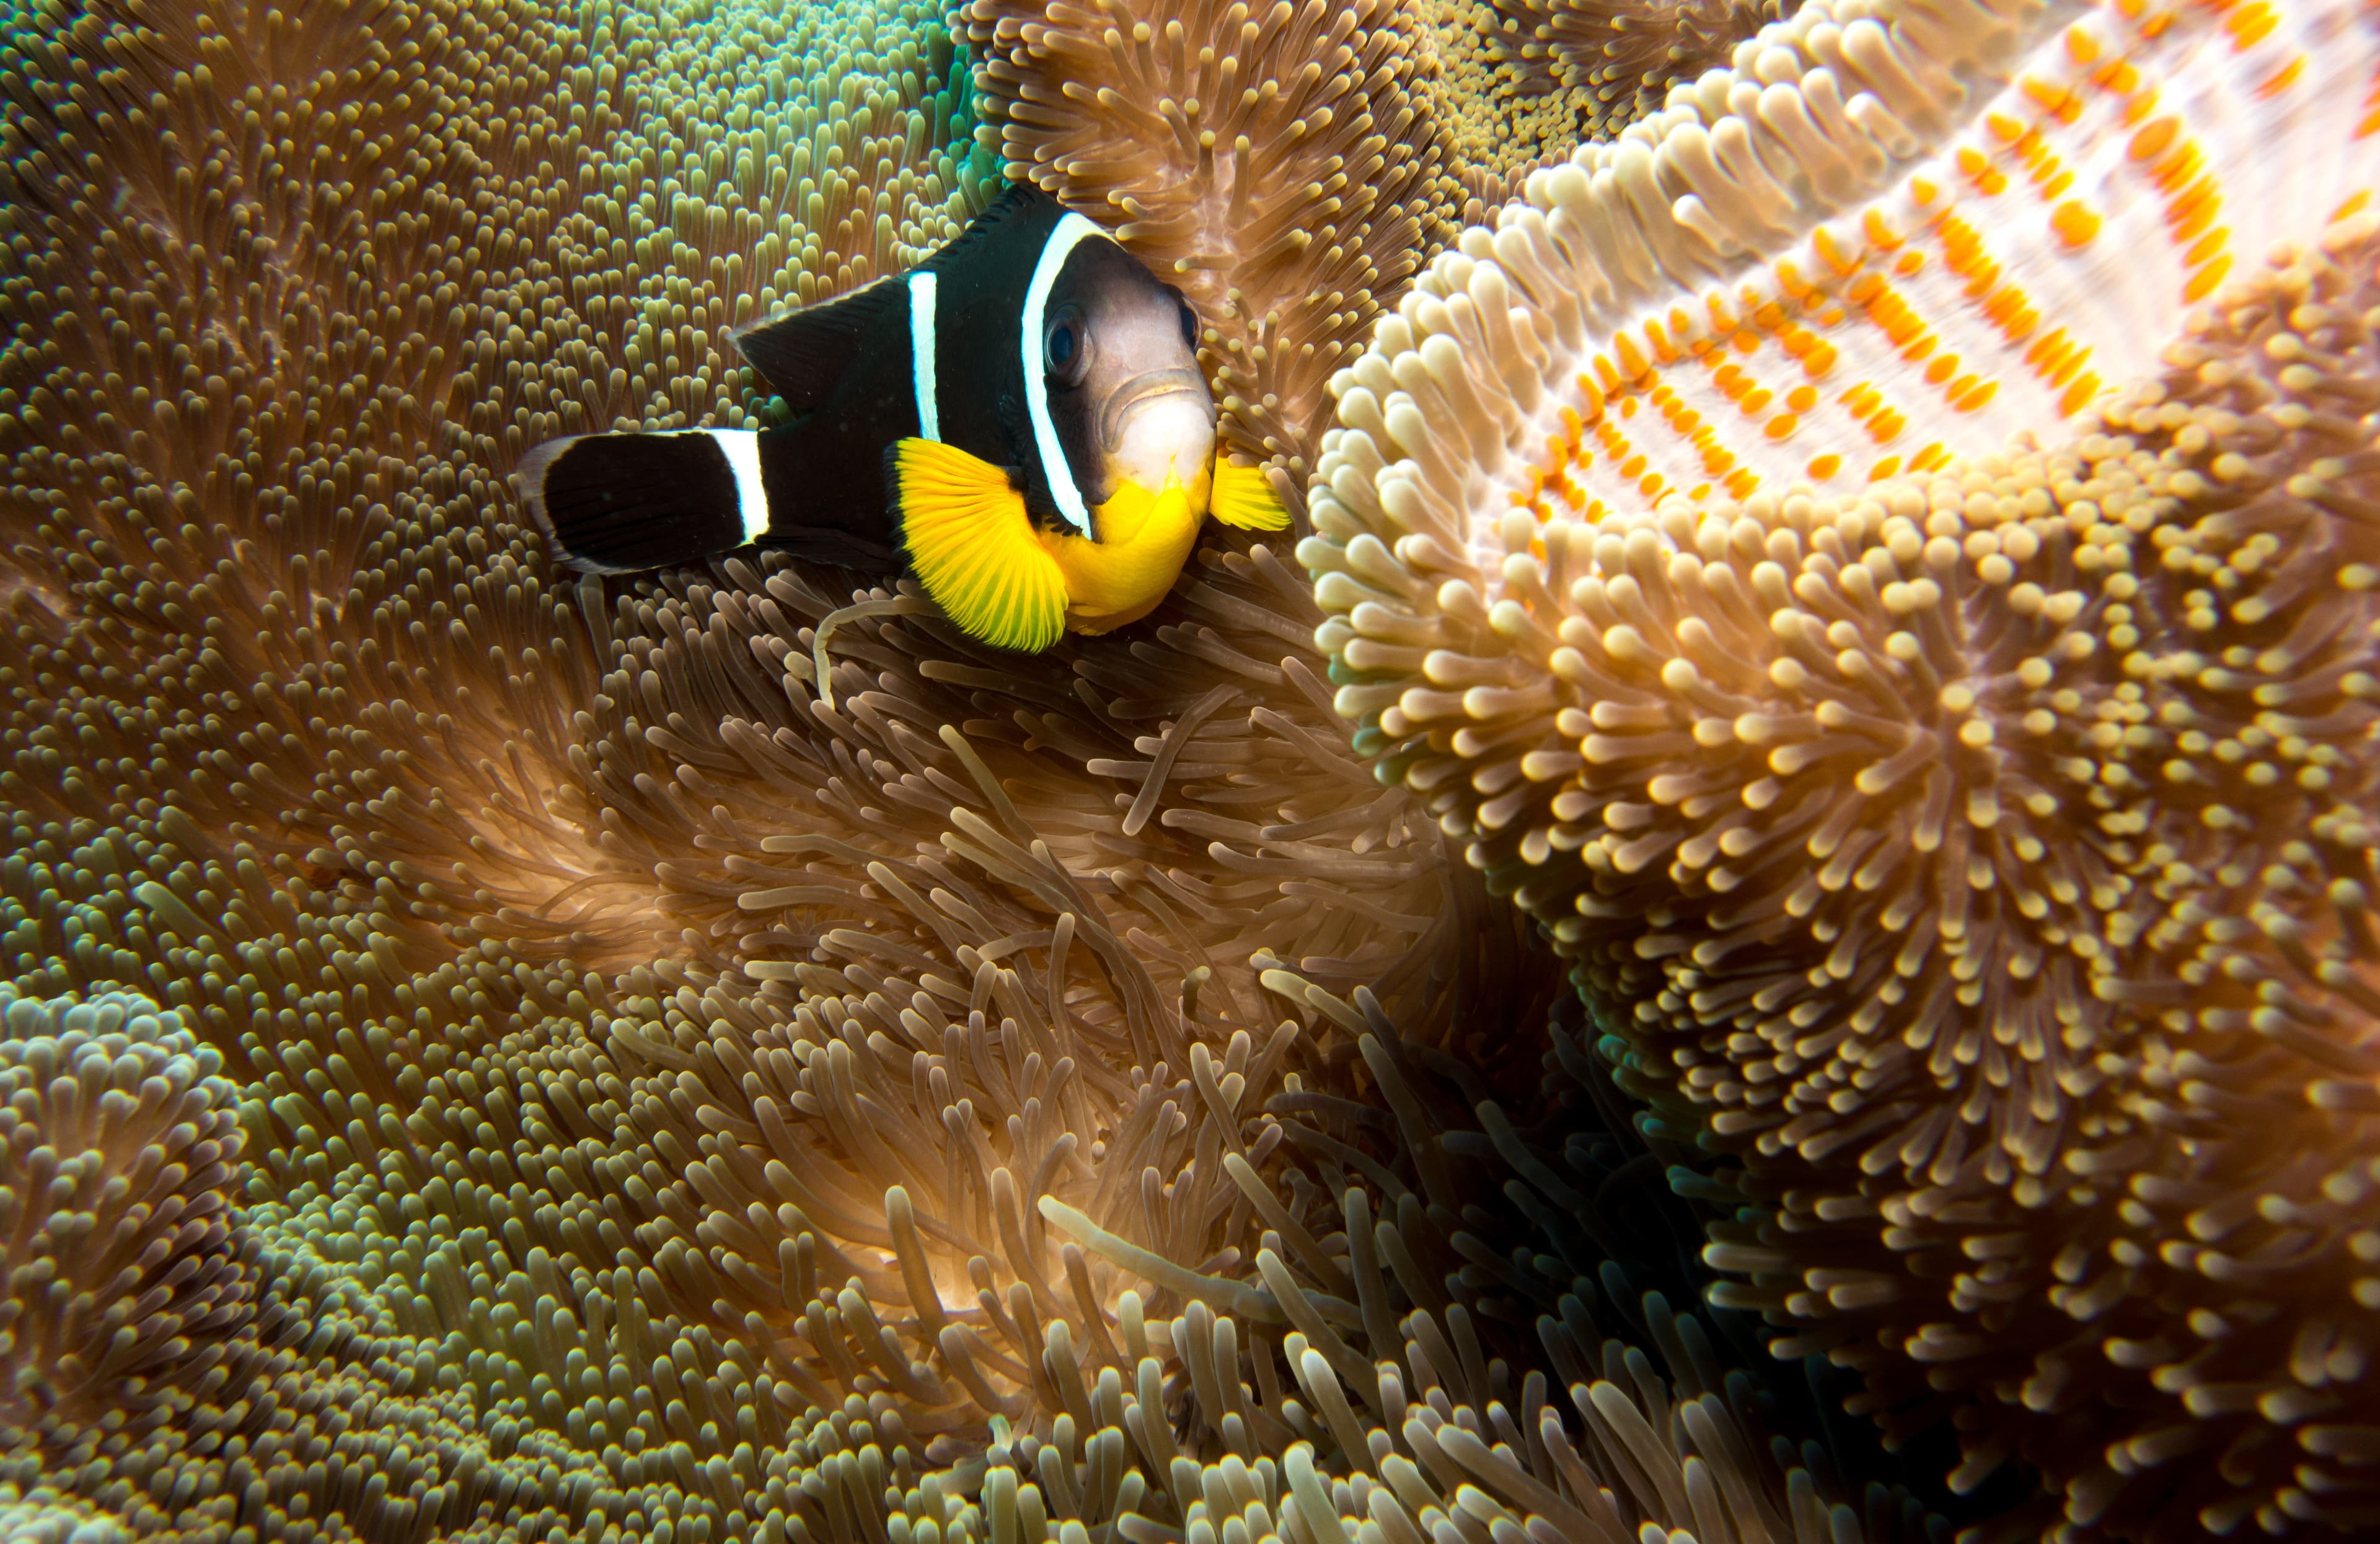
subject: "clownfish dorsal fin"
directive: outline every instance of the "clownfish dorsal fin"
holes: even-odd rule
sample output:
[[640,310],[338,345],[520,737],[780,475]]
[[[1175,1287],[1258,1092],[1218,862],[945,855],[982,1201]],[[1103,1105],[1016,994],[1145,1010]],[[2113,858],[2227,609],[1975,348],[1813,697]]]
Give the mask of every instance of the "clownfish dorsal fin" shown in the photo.
[[1054,197],[1029,183],[1009,182],[957,234],[919,261],[916,268],[943,270],[966,259],[977,249],[988,244],[1017,218],[1040,212],[1044,220],[1053,220],[1062,213]]
[[912,437],[901,440],[887,452],[887,469],[895,505],[895,517],[911,567],[930,596],[965,634],[998,646],[1034,653],[1052,646],[1063,633],[1067,597],[1064,576],[1042,543],[1009,472],[944,443]]
[[880,280],[848,295],[820,302],[730,334],[736,349],[797,416],[817,409],[856,360],[871,334],[892,308],[906,308],[907,295],[900,277]]
[[1265,530],[1287,529],[1291,517],[1262,467],[1242,467],[1219,455],[1216,459],[1208,512],[1219,521],[1233,528]]

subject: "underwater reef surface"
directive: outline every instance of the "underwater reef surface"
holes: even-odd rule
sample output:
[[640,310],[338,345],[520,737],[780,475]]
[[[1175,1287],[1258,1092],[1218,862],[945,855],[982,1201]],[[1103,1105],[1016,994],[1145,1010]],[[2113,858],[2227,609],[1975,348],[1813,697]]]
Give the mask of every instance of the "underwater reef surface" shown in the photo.
[[[1914,1393],[1886,1281],[1906,1239],[1852,1181],[1864,1107],[1775,1103],[1679,1015],[1699,985],[1661,974],[1679,899],[1620,894],[1644,927],[1564,931],[1593,849],[1539,820],[1497,819],[1567,891],[1520,893],[1483,808],[1506,757],[1565,753],[1570,663],[1393,567],[1463,561],[1523,585],[1510,468],[1553,532],[1597,475],[1574,440],[1514,448],[1491,384],[1544,407],[1665,284],[1748,274],[1961,132],[2047,25],[2021,6],[1876,6],[1787,20],[1727,6],[970,5],[43,4],[0,9],[0,452],[7,456],[0,733],[0,1530],[10,1539],[802,1539],[822,1544],[1893,1544],[2023,1495],[2028,1470],[1963,1503],[1921,1469],[1958,1415],[1973,1480],[2006,1451],[2040,1466],[2076,1537],[2233,1524],[2352,1534],[2358,1427],[2224,1371],[2177,1375],[2193,1335],[2344,1403],[2362,1373],[2355,1297],[2296,1216],[2236,1204],[2227,1102],[2304,1094],[2278,1060],[2213,1079],[2178,1045],[2120,1115],[2206,1161],[2108,1197],[2058,1248],[2171,1218],[2199,1261],[2305,1272],[2305,1320],[2155,1285],[2032,1417],[1998,1365]],[[773,420],[725,329],[893,273],[965,225],[1003,176],[1036,181],[1101,221],[1196,303],[1227,439],[1316,522],[1308,560],[1388,586],[1376,614],[1271,544],[1214,537],[1148,623],[1022,661],[965,639],[915,590],[754,553],[635,580],[554,569],[503,483],[527,447],[560,432]],[[2370,270],[2355,226],[2207,323],[2199,385],[2110,405],[2093,463],[2180,450],[2203,501],[2236,456],[2309,508],[2356,498],[2349,321],[2273,322],[2276,293],[2352,320]],[[2284,1203],[2354,1210],[2342,1156],[2371,1083],[2289,967],[2352,1004],[2362,932],[2312,920],[2219,937],[2207,1033],[2334,1061],[2296,1164]],[[2145,67],[2216,31],[2249,68],[2303,37],[2305,91],[2243,129],[2323,132],[2369,82],[2361,12],[2250,6],[2134,16]],[[1349,730],[1435,650],[1517,695],[1472,727]],[[2262,578],[2253,653],[2290,600],[2287,509],[2166,544]],[[1833,1351],[1921,1463],[1875,1452],[1823,1376],[1770,1357],[1750,1310],[1807,1321],[1841,1289],[1785,1349]],[[1935,1137],[1949,1210],[1913,1249],[1966,1249],[1987,1283],[2034,1280]],[[1395,535],[1394,445],[1441,499],[1432,550]],[[1984,1076],[1935,1100],[2034,1135],[2056,1123]],[[2127,359],[2183,331],[2152,306],[2080,341]],[[2337,148],[2221,195],[2241,207],[2339,176]],[[2031,1302],[1976,1331],[2020,1361],[2046,1317]],[[2038,614],[2142,629],[2066,579]],[[2050,130],[1994,151],[2027,176],[2072,149]],[[1560,771],[1529,789],[1599,810],[1623,796]],[[1667,711],[1629,676],[1592,684],[1619,711]],[[1806,944],[1779,935],[1754,953],[1799,983]],[[2260,391],[2304,413],[2259,439]],[[2189,196],[2168,141],[2135,158]],[[2222,117],[2228,76],[2174,102]],[[1863,1012],[1852,976],[1815,1002]]]

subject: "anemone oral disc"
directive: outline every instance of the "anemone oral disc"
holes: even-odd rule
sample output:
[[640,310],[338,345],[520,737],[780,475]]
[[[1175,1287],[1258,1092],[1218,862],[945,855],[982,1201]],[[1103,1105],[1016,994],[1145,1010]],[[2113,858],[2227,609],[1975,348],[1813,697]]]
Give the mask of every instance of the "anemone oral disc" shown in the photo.
[[[1706,501],[1799,481],[1842,491],[2067,421],[2114,385],[2151,369],[2185,310],[2278,238],[2310,238],[2380,171],[2380,141],[2370,126],[2379,41],[2366,14],[2347,7],[2130,4],[2107,7],[1810,6],[1737,51],[1737,67],[1673,90],[1664,112],[1529,180],[1526,197],[1431,268],[1341,384],[1343,423],[1360,427],[1424,395],[1465,412],[1448,343],[1477,370],[1509,376],[1524,356],[1562,389],[1527,388],[1494,407],[1500,436],[1522,467],[1478,468],[1577,509],[1650,502],[1671,491]],[[1490,521],[1471,530],[1483,564],[1500,561]],[[1487,314],[1511,294],[1526,322]]]

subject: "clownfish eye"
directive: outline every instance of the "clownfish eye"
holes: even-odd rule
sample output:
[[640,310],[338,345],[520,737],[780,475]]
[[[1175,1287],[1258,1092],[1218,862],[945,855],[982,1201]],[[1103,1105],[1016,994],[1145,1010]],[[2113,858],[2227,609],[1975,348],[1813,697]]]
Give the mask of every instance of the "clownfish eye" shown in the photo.
[[1076,309],[1068,307],[1050,319],[1045,330],[1044,340],[1045,366],[1050,375],[1066,384],[1078,383],[1087,368],[1087,353],[1085,323]]
[[1184,343],[1195,352],[1198,345],[1200,331],[1199,321],[1196,312],[1186,300],[1177,298],[1179,324]]

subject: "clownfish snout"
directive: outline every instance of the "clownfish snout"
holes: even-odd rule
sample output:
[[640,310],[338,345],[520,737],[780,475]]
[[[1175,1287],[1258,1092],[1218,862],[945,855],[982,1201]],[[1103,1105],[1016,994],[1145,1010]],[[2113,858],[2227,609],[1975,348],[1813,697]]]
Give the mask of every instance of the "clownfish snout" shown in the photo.
[[1111,487],[1128,481],[1153,492],[1172,483],[1196,488],[1215,452],[1217,413],[1205,380],[1195,370],[1170,367],[1142,372],[1119,384],[1100,405],[1096,430]]

